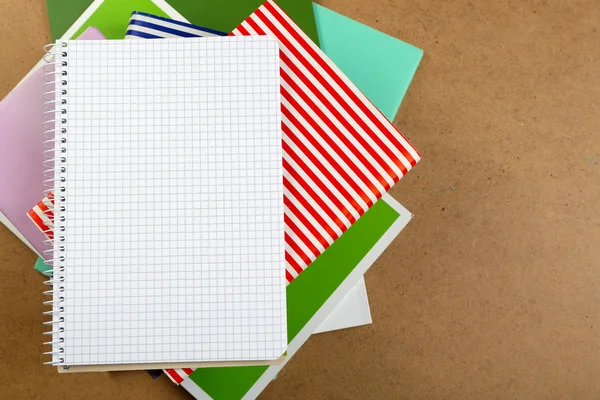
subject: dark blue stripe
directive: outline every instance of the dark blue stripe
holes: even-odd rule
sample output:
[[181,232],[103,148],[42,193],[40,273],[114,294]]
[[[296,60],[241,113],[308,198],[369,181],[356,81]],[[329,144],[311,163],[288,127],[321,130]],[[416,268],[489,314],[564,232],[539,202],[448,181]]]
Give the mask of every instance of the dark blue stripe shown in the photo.
[[165,37],[158,36],[143,32],[132,30],[127,30],[126,33],[126,35],[130,35],[139,37],[147,39],[162,39]]
[[155,19],[161,20],[167,22],[186,27],[199,30],[221,36],[226,36],[227,33],[195,25],[175,20],[138,11],[132,12],[132,17],[134,14],[149,17]]
[[195,34],[170,28],[160,25],[144,21],[135,20],[131,20],[129,26],[129,27],[136,26],[141,26],[145,27],[159,31],[166,32],[175,35],[179,37],[203,37],[199,34]]

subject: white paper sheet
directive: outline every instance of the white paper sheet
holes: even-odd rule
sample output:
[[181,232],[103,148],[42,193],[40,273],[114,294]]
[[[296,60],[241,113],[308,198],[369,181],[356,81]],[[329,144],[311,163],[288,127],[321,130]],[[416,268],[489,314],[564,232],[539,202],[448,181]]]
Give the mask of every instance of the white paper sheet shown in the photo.
[[343,298],[334,309],[326,318],[317,329],[314,333],[320,333],[360,326],[372,323],[369,302],[364,277],[363,276]]

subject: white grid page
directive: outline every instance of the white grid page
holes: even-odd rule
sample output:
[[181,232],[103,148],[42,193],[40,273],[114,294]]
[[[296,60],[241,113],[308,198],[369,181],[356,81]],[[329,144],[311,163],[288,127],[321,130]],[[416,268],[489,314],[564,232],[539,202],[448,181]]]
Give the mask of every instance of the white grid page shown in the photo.
[[281,356],[287,345],[286,318],[279,54],[278,42],[265,36],[134,41],[68,41],[66,49],[67,95],[58,100],[66,100],[66,127],[65,218],[65,355],[65,365],[256,360],[272,360]]

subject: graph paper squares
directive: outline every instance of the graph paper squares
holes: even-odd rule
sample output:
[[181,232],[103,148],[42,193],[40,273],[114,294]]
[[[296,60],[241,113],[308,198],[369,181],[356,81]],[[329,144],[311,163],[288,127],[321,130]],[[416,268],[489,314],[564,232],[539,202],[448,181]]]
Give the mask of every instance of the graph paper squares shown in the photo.
[[65,146],[65,202],[57,205],[56,218],[64,217],[65,236],[64,365],[78,365],[255,360],[271,360],[282,356],[287,345],[286,321],[279,52],[276,40],[265,37],[239,37],[134,41],[68,41],[59,62],[67,62],[56,74],[66,81],[67,94],[58,96],[57,102],[66,101]]

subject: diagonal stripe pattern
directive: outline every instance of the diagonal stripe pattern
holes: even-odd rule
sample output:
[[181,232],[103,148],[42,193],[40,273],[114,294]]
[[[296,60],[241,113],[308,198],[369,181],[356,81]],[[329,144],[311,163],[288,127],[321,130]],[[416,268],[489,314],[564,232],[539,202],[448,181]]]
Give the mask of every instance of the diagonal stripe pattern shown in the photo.
[[328,58],[272,0],[268,0],[229,35],[269,35],[277,38],[281,48],[282,112],[286,257],[286,277],[291,282],[420,160],[420,155],[393,125],[350,81]]

